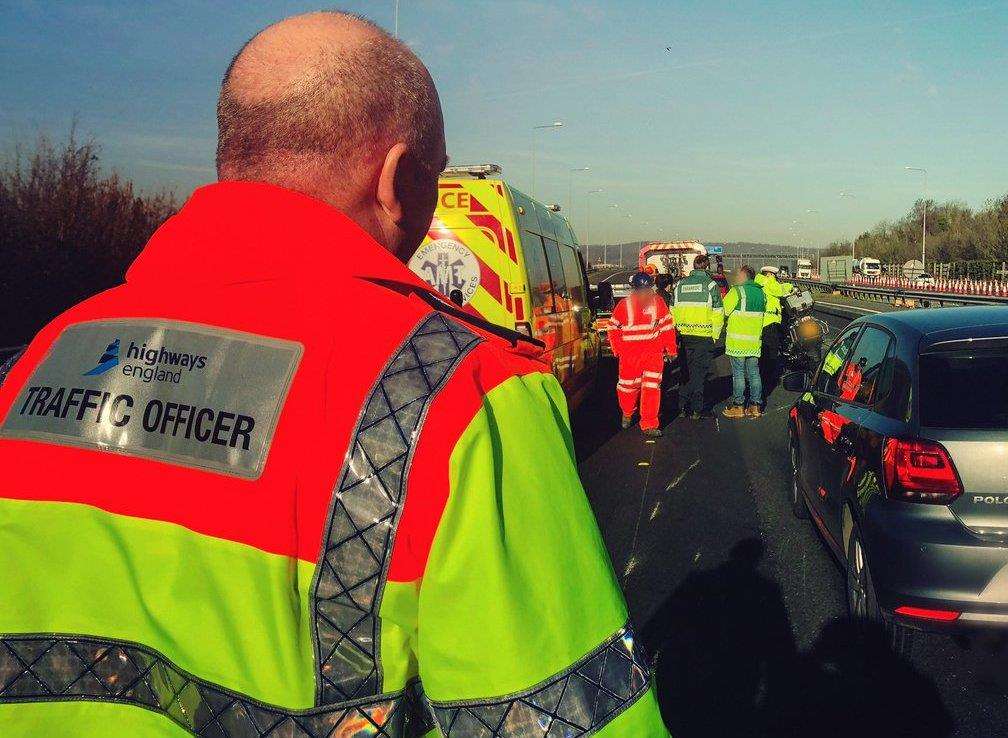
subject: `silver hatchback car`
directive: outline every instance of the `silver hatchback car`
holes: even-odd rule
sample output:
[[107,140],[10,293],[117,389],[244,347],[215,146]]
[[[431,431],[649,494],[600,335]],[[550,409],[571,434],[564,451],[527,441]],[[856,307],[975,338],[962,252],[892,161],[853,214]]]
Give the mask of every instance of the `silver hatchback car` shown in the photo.
[[832,551],[846,567],[847,600],[852,616],[881,623],[891,630],[895,647],[906,648],[914,631],[1008,626],[1008,307],[965,307],[894,312],[859,318],[841,332],[814,373],[786,375],[784,387],[801,393],[791,410],[789,423],[794,479],[791,500],[796,516],[811,516]]

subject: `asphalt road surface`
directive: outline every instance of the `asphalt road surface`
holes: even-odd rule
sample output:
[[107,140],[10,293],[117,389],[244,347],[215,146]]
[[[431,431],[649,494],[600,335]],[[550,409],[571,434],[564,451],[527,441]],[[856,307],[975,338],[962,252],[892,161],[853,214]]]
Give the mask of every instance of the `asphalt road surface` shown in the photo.
[[[861,636],[847,622],[842,576],[811,522],[793,518],[787,496],[790,480],[786,427],[787,412],[795,396],[778,387],[772,391],[764,418],[732,421],[722,418],[694,422],[675,415],[676,388],[667,385],[663,400],[664,437],[651,441],[636,428],[620,430],[612,362],[602,369],[598,388],[573,417],[581,473],[642,640],[656,658],[656,675],[665,719],[675,738],[698,736],[1008,736],[1008,653],[995,643],[964,642],[933,635],[918,641],[908,660],[897,658],[871,636]],[[729,377],[712,378],[707,391],[722,407],[729,394]],[[823,314],[836,329],[845,325],[846,318]]]

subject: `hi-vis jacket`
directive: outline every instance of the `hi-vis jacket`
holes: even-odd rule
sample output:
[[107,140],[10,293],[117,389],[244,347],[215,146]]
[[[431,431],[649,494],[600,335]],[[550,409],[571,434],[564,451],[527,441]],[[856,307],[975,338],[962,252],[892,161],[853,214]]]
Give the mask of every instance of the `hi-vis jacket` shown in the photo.
[[791,294],[794,285],[787,283],[783,283],[777,280],[776,276],[771,273],[760,273],[755,276],[754,282],[760,286],[765,295],[766,307],[763,324],[767,325],[778,324],[782,322],[782,310],[781,299]]
[[[0,386],[0,567],[0,732],[3,736],[300,738],[448,736],[667,736],[627,612],[571,457],[564,394],[531,345],[470,323],[338,211],[316,200],[268,185],[234,182],[204,187],[158,231],[128,272],[126,282],[69,310],[42,330]],[[350,306],[367,321],[333,321]]]
[[649,304],[645,306],[637,295],[632,293],[617,304],[610,318],[607,333],[614,355],[618,357],[630,354],[656,353],[660,358],[663,351],[672,356],[677,354],[675,324],[666,304],[660,295],[654,295]]
[[673,315],[680,335],[701,337],[719,340],[724,324],[724,318],[721,293],[717,283],[712,280],[706,271],[694,270],[691,274],[679,281],[675,286],[673,297]]
[[762,345],[762,332],[766,302],[762,289],[754,281],[748,281],[743,284],[733,286],[726,295],[724,301],[724,308],[726,319],[726,355],[736,357],[760,356]]

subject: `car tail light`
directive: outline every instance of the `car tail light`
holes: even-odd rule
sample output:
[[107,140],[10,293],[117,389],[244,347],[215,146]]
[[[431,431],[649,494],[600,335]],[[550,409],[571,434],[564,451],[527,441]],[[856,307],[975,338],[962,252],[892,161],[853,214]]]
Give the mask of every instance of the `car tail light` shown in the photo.
[[961,613],[957,611],[932,609],[907,606],[902,606],[895,609],[895,614],[913,618],[936,621],[946,622],[950,622],[958,619]]
[[949,454],[943,446],[931,441],[916,440],[912,441],[891,438],[886,441],[883,458],[883,465],[886,482],[890,497],[906,501],[936,504],[950,504],[962,494],[962,485]]

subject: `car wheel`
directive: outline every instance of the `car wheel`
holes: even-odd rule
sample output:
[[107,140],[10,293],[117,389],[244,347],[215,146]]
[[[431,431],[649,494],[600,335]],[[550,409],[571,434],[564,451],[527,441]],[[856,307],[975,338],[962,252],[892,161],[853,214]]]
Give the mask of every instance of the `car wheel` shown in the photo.
[[798,457],[798,452],[793,442],[791,448],[792,481],[790,498],[792,511],[793,515],[799,519],[808,519],[809,513],[802,493],[800,489]]
[[872,628],[880,628],[884,630],[887,639],[893,651],[898,655],[907,656],[912,649],[914,630],[895,621],[885,622],[875,592],[869,565],[858,526],[856,522],[852,527],[847,549],[846,584],[846,596],[849,614],[854,621],[867,631]]

